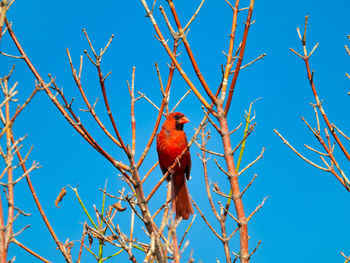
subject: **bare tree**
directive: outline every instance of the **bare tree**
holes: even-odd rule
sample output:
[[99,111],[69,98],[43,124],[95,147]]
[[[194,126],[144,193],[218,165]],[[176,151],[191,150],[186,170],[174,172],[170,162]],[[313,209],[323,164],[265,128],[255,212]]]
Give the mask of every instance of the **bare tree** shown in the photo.
[[[24,61],[38,82],[32,96],[39,90],[43,90],[71,126],[93,148],[115,167],[125,184],[117,193],[108,193],[105,188],[101,190],[103,194],[102,210],[94,208],[95,220],[88,210],[78,192],[77,187],[70,187],[75,194],[88,220],[84,225],[78,255],[70,255],[74,242],[68,240],[64,243],[58,239],[39,203],[34,191],[33,196],[47,227],[66,262],[73,262],[73,256],[79,263],[84,249],[94,257],[97,262],[103,262],[124,252],[132,262],[154,262],[166,262],[170,259],[180,263],[181,254],[186,247],[185,239],[194,221],[195,216],[180,239],[176,228],[182,221],[175,221],[169,209],[171,198],[171,187],[169,183],[167,195],[162,204],[153,215],[150,210],[153,196],[177,164],[173,164],[149,193],[145,192],[143,184],[155,169],[159,162],[148,168],[146,173],[141,173],[140,169],[149,152],[161,122],[162,117],[175,110],[191,91],[199,99],[198,107],[203,107],[203,117],[190,139],[186,149],[177,157],[179,161],[194,142],[200,148],[205,183],[203,187],[207,194],[210,207],[220,226],[220,230],[215,229],[196,202],[191,200],[207,226],[222,243],[226,262],[236,262],[238,258],[242,263],[247,263],[260,244],[260,240],[254,250],[249,250],[248,222],[256,212],[261,209],[266,199],[247,215],[242,200],[243,195],[255,180],[256,174],[243,189],[239,183],[239,177],[262,157],[264,150],[244,168],[240,168],[246,140],[255,128],[254,117],[251,113],[253,102],[246,113],[243,137],[235,145],[230,136],[242,126],[233,129],[230,127],[231,121],[228,117],[239,74],[242,69],[263,58],[265,54],[244,65],[243,62],[255,1],[251,0],[248,7],[240,7],[240,1],[236,0],[234,5],[227,1],[228,7],[232,9],[232,20],[225,63],[222,67],[221,80],[216,89],[210,87],[201,72],[187,38],[190,26],[200,11],[204,0],[200,4],[184,27],[172,0],[166,1],[176,27],[172,25],[164,8],[159,7],[173,41],[171,45],[165,38],[153,12],[156,2],[150,8],[145,0],[141,0],[147,16],[153,25],[157,38],[163,46],[171,61],[166,84],[163,83],[157,63],[156,66],[162,99],[159,106],[142,92],[135,93],[135,66],[132,71],[131,82],[126,84],[130,95],[131,142],[127,143],[121,134],[116,116],[120,116],[121,112],[112,112],[108,94],[107,79],[111,72],[105,74],[102,69],[102,58],[113,41],[113,34],[104,47],[98,50],[91,41],[86,30],[82,29],[90,50],[83,51],[96,71],[105,111],[108,117],[110,129],[102,121],[101,114],[94,111],[97,101],[90,103],[82,82],[83,56],[80,56],[79,65],[75,66],[70,50],[66,49],[73,80],[87,109],[82,112],[87,112],[112,144],[125,156],[128,163],[124,163],[106,150],[82,121],[74,105],[74,99],[68,99],[54,77],[50,75],[48,81],[44,80],[25,52],[5,14],[9,3],[3,1],[2,18],[6,26],[7,31],[20,54],[17,58]],[[148,136],[146,147],[140,152],[136,152],[136,128],[135,103],[141,99],[145,99],[158,110],[152,131]],[[179,73],[190,89],[175,103],[173,108],[169,109],[169,96],[175,71]],[[214,160],[222,176],[226,177],[229,193],[224,192],[225,187],[210,183],[207,166],[209,159],[208,154],[216,156],[222,160]],[[209,126],[213,126],[215,132],[221,140],[221,152],[215,152],[206,148],[211,133],[205,129]],[[184,71],[178,52],[179,45],[183,45],[194,72],[194,77]],[[118,213],[124,213],[126,206],[129,207],[130,218],[129,233],[116,220]],[[136,238],[134,235],[135,219],[143,226],[145,236]],[[241,13],[245,14],[243,35],[239,37],[237,32],[238,20]],[[232,252],[231,238],[239,232],[239,252]],[[104,248],[107,244],[112,247],[116,248],[116,252],[108,256],[104,256]],[[63,187],[55,202],[57,206],[66,193],[67,187]],[[12,125],[11,119],[5,118],[2,134]],[[230,231],[226,223],[229,217],[237,226]],[[28,169],[22,166],[26,179],[34,168]],[[95,239],[98,243],[98,251],[94,252],[91,247]],[[135,253],[135,249],[143,252],[143,258],[139,259]],[[200,81],[201,90],[193,84],[196,78]],[[25,249],[43,261],[48,262],[35,253]],[[112,205],[106,206],[106,198],[111,199]],[[7,249],[2,251],[4,263]],[[27,179],[28,185],[32,189],[31,181]],[[212,190],[217,195],[213,199]],[[15,150],[20,159],[19,151]],[[237,163],[234,159],[238,154]],[[10,176],[9,197],[11,185]]]
[[[309,59],[318,46],[318,42],[309,53],[307,49],[306,39],[307,33],[308,15],[305,18],[304,31],[302,35],[298,26],[297,32],[302,45],[302,54],[299,53],[292,48],[289,49],[292,52],[303,60],[306,67],[307,77],[316,103],[312,104],[311,105],[315,113],[316,127],[313,127],[303,116],[301,119],[316,138],[322,150],[315,149],[307,144],[304,144],[305,148],[319,157],[323,164],[318,164],[303,155],[297,150],[275,129],[275,133],[279,136],[288,147],[302,159],[311,165],[322,171],[332,174],[341,184],[347,191],[350,191],[350,182],[344,171],[339,164],[339,158],[344,157],[350,162],[350,156],[348,151],[339,137],[340,136],[349,141],[349,137],[337,126],[330,121],[322,104],[323,102],[318,95],[314,81],[314,71],[311,71],[310,66]],[[341,255],[347,260],[344,262],[348,262],[350,258],[341,251]],[[346,52],[350,55],[347,45],[345,45]],[[334,152],[338,148],[342,151],[339,153]],[[346,77],[350,78],[348,74],[346,72]],[[319,115],[323,118],[320,120]]]

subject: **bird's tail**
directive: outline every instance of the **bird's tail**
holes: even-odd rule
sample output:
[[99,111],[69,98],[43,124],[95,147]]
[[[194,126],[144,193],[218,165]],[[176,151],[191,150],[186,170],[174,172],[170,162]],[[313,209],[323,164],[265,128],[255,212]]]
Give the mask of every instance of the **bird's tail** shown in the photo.
[[186,183],[185,175],[183,173],[181,174],[174,174],[172,177],[172,211],[176,213],[176,219],[182,217],[182,219],[188,219],[190,215],[194,213]]

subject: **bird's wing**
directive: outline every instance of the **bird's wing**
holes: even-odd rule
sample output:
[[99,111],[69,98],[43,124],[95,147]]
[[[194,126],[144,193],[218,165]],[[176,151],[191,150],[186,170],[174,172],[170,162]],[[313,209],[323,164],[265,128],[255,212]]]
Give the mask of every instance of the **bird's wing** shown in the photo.
[[191,163],[191,156],[189,151],[189,149],[185,155],[188,155],[186,156],[188,159],[188,163],[185,169],[186,180],[187,179],[188,181],[190,177]]

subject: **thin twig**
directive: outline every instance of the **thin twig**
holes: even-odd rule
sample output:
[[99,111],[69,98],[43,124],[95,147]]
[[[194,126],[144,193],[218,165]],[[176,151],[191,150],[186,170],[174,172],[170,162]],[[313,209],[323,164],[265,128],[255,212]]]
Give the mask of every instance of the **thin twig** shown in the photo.
[[192,198],[191,199],[193,204],[196,208],[200,214],[204,221],[212,231],[218,239],[222,241],[222,237],[218,234],[208,221],[202,212]]
[[253,161],[250,163],[240,171],[238,171],[240,172],[236,175],[239,176],[242,174],[249,168],[254,164],[260,159],[263,157],[263,154],[265,150],[264,146],[262,149],[262,151],[258,157]]
[[35,252],[24,245],[17,240],[16,239],[12,239],[13,244],[14,243],[29,253],[43,262],[47,263],[51,263],[52,262],[44,258]]
[[262,208],[265,202],[268,197],[265,197],[260,205],[258,205],[252,213],[248,216],[246,220],[247,220],[247,223],[252,217],[252,216]]
[[301,158],[305,161],[319,169],[325,171],[329,171],[329,169],[322,167],[316,164],[309,160],[298,152],[294,147],[292,147],[290,143],[275,129],[274,128],[274,132],[283,140],[283,144],[284,143],[291,149]]

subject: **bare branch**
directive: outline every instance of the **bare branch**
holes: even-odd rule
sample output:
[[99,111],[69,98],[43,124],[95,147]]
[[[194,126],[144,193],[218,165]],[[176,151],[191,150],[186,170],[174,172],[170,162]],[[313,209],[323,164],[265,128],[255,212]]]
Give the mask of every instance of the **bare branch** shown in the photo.
[[191,89],[187,90],[187,91],[180,99],[175,105],[171,111],[172,112],[176,111],[175,110],[179,105],[186,97],[188,95],[191,93]]
[[202,147],[197,141],[194,141],[197,146],[200,150],[204,151],[210,154],[216,155],[221,157],[225,157],[224,156],[223,154],[208,150],[207,149]]
[[268,197],[265,197],[260,205],[258,205],[254,211],[247,217],[246,221],[248,222],[256,212],[258,212],[263,206],[265,202]]
[[192,198],[191,199],[193,204],[196,208],[200,214],[204,221],[212,231],[218,239],[222,241],[222,237],[218,234],[208,221],[202,212]]
[[199,6],[196,11],[191,18],[184,28],[184,31],[186,31],[194,20],[196,16],[197,16],[199,12],[202,7],[202,4],[203,6],[205,0],[202,0],[201,4]]
[[[266,55],[266,53],[264,53],[262,54],[250,62],[242,66],[241,66],[240,70],[245,68],[249,66],[255,62],[265,57]],[[231,74],[235,72],[236,71],[234,70],[229,73]]]
[[13,244],[14,243],[29,253],[37,258],[43,262],[48,263],[52,262],[44,258],[35,252],[24,245],[14,238],[12,240]]
[[246,187],[245,187],[241,193],[241,198],[243,195],[246,191],[252,184],[256,178],[257,176],[257,174],[255,174],[251,181],[250,181]]
[[344,138],[345,138],[350,141],[350,138],[347,136],[346,136],[344,132],[341,132],[343,131],[339,129],[336,125],[332,124],[332,127],[336,129],[340,134],[344,136]]
[[259,247],[261,243],[261,240],[259,240],[257,245],[251,253],[250,253],[249,257],[250,257],[256,252]]
[[301,158],[305,161],[312,165],[313,166],[321,170],[328,172],[330,170],[327,168],[325,168],[318,165],[309,160],[302,155],[293,147],[291,145],[275,128],[274,131],[283,141],[289,148],[293,150],[293,152],[294,152]]
[[261,154],[253,161],[250,163],[240,171],[237,175],[238,176],[239,176],[243,173],[254,164],[263,157],[263,154],[265,150],[265,149],[263,146]]
[[194,215],[191,221],[191,223],[190,223],[182,237],[178,247],[180,248],[178,249],[180,249],[185,238],[188,232],[193,224],[194,221],[196,217],[196,215]]
[[218,203],[223,210],[226,211],[227,214],[239,225],[240,225],[240,223],[237,218],[232,215],[222,204],[220,201]]
[[214,161],[220,170],[223,172],[229,177],[231,176],[226,170],[222,168],[216,160],[215,158]]

